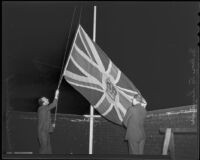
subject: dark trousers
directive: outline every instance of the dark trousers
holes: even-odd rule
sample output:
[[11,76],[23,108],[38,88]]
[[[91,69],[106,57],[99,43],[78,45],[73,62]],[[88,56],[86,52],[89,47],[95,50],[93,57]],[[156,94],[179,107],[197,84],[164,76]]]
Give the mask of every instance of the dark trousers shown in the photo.
[[52,154],[52,151],[50,141],[50,134],[47,132],[40,132],[39,135],[39,137],[38,137],[40,145],[39,154]]

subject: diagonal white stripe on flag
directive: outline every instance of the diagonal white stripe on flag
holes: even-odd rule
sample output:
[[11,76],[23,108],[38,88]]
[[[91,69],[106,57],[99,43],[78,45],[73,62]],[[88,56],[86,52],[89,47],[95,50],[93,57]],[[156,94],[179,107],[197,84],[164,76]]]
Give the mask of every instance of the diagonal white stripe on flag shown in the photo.
[[106,71],[107,74],[110,73],[112,67],[112,63],[110,59],[109,62],[108,69]]
[[71,72],[67,70],[65,70],[64,74],[70,78],[72,78],[72,79],[87,83],[91,83],[97,85],[99,85],[100,88],[102,84],[94,79],[90,79],[87,77],[81,76]]
[[102,114],[104,116],[106,116],[112,109],[114,105],[112,103],[107,110],[107,111]]
[[94,81],[97,81],[98,83],[98,80],[90,74],[83,69],[74,59],[72,56],[71,59],[75,66],[85,75],[90,79]]
[[[67,67],[69,62],[72,52],[75,42],[76,38],[77,40],[78,31],[77,31],[73,42],[72,47],[70,51],[68,59],[64,69],[64,71]],[[80,29],[80,26],[79,27]]]
[[86,54],[75,44],[74,46],[78,54],[80,54],[83,58],[94,66],[99,69],[99,65],[98,67],[97,64],[92,61],[92,59],[88,58]]
[[125,117],[126,111],[126,110],[119,101],[117,104],[117,108],[119,108],[122,112],[124,115]]
[[86,34],[82,27],[80,27],[84,34],[87,42],[90,48],[97,63],[101,69],[102,70],[105,72],[105,69],[103,64],[98,54],[98,52],[97,52],[95,47],[91,40],[88,36],[87,33]]
[[118,69],[117,77],[114,82],[116,85],[120,79],[121,75],[121,71]]
[[117,113],[118,117],[122,123],[123,119],[119,110],[116,106],[115,104],[114,107]]
[[123,91],[125,91],[135,95],[136,94],[138,94],[138,92],[124,88],[121,87],[117,85],[117,88]]
[[132,102],[132,100],[133,96],[131,96],[120,90],[117,91],[119,92],[123,95],[124,95],[125,98],[131,102]]
[[91,59],[92,59],[92,58],[85,44],[81,34],[80,32],[80,28],[78,32],[81,39],[81,41],[85,48],[87,52]]
[[100,99],[97,103],[98,104],[94,105],[95,110],[97,108],[98,108],[105,98],[106,97],[105,92],[104,93]]
[[87,86],[76,83],[74,82],[69,81],[71,80],[66,79],[67,82],[75,86],[86,88],[95,90],[103,93],[103,91],[102,90],[91,86]]

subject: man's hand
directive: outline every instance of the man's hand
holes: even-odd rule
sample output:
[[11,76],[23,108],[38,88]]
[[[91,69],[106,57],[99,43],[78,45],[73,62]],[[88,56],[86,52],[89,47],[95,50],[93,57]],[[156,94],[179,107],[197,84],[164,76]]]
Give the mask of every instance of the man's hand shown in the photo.
[[141,103],[142,102],[142,98],[139,94],[135,94],[137,95],[134,95],[134,97],[136,100],[137,101]]
[[132,105],[135,105],[139,103],[142,103],[142,99],[140,95],[139,94],[135,94],[137,95],[134,95],[132,101]]
[[137,94],[133,96],[132,103],[133,106],[137,104],[140,104],[144,107],[146,107],[147,103],[146,101],[141,95]]
[[50,124],[49,131],[51,134],[54,130],[53,124]]
[[60,90],[56,90],[54,99],[58,99],[59,91]]
[[54,124],[53,122],[52,127],[55,128],[55,123]]

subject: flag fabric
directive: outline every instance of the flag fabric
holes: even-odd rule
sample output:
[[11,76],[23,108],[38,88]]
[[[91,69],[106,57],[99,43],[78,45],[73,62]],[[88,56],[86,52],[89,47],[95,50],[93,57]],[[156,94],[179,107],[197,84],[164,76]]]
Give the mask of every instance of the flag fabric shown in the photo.
[[146,106],[146,102],[139,91],[128,78],[125,74],[120,71],[120,70],[96,43],[92,41],[83,28],[79,25],[75,36],[69,56],[65,67],[64,74],[65,80],[71,85],[90,102],[90,103],[102,116],[111,121],[117,124],[122,125],[123,119],[125,116],[128,108],[132,106],[133,98],[134,94],[135,95],[142,97],[142,101],[139,102],[145,106]]

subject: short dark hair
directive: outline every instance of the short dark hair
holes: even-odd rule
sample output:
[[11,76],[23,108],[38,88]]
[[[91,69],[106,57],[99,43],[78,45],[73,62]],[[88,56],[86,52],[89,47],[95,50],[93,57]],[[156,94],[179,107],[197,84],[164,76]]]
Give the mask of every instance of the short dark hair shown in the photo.
[[[41,99],[44,98],[44,96],[42,97],[40,97],[38,101],[39,105],[42,106],[44,101]],[[46,98],[47,97],[45,97],[45,98]]]

